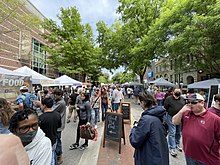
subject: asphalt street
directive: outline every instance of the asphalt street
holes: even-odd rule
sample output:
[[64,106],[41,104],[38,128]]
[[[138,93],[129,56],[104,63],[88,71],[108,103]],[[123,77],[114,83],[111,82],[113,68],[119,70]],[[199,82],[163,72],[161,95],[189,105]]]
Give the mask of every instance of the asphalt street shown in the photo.
[[[98,140],[96,141],[89,141],[89,146],[86,150],[82,151],[78,149],[73,150],[69,150],[69,146],[74,143],[75,143],[76,136],[77,122],[75,123],[74,124],[73,119],[71,119],[71,122],[67,124],[63,132],[62,133],[63,155],[63,164],[61,165],[97,165],[97,162],[99,154],[99,150],[101,143],[102,136],[104,128],[101,122],[98,125]],[[131,102],[131,114],[132,112],[131,121],[132,124],[134,120],[138,121],[143,111],[140,106],[141,105],[136,105],[132,99],[127,99],[126,102]],[[175,157],[170,156],[170,165],[185,165],[184,155],[183,152],[178,152],[178,156],[174,158]],[[81,144],[85,142],[82,138],[80,141]],[[133,162],[131,162],[131,165],[133,165]],[[68,109],[67,107],[67,111],[68,113]],[[128,138],[130,137],[125,137]]]

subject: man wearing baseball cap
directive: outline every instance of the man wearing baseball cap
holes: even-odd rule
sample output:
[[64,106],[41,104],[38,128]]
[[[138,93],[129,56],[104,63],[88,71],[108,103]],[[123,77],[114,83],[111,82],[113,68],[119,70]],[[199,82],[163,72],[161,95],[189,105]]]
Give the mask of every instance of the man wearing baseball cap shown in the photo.
[[173,118],[173,123],[176,125],[182,125],[182,131],[183,149],[185,153],[186,163],[188,165],[215,165],[220,164],[220,158],[219,154],[220,148],[220,118],[216,115],[209,111],[204,108],[204,97],[197,93],[194,93],[186,97],[187,103]]

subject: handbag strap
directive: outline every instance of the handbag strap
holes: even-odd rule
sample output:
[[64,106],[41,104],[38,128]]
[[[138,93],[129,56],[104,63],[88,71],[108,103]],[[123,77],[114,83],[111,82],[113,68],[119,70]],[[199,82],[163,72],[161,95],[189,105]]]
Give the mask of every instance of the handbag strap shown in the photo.
[[100,96],[98,96],[98,98],[97,98],[92,106],[92,110],[93,108],[96,103]]

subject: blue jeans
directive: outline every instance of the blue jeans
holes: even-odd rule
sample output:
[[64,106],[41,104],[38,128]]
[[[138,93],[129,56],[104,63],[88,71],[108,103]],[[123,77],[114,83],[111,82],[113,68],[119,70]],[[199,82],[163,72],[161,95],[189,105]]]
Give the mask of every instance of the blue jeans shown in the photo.
[[56,150],[55,151],[57,156],[60,156],[62,153],[62,148],[61,135],[62,131],[57,131],[57,143]]
[[56,149],[57,143],[55,143],[52,147],[52,158],[51,165],[58,165],[57,160],[57,156],[55,151]]
[[119,108],[120,104],[121,103],[112,103],[112,107],[113,111],[116,111],[117,112]]
[[179,144],[180,144],[181,132],[181,126],[179,125],[174,125],[172,122],[172,115],[171,117],[168,113],[165,117],[165,120],[169,128],[168,139],[169,150],[170,149],[176,149],[176,145]]
[[186,164],[189,165],[205,165],[205,164],[191,158],[186,155],[185,154]]
[[94,127],[96,125],[99,120],[100,122],[99,108],[95,108],[91,110],[91,125]]
[[158,107],[159,106],[163,106],[163,100],[157,100]]
[[108,109],[108,103],[102,103],[102,121],[105,121],[105,114]]

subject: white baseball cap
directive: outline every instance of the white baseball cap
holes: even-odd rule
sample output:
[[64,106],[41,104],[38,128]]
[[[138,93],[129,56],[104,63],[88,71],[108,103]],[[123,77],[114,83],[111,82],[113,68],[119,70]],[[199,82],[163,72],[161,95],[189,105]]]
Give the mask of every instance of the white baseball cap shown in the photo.
[[29,89],[25,86],[21,86],[20,89],[21,90],[27,90]]
[[205,100],[203,96],[198,93],[193,93],[195,94],[191,94],[187,96],[186,95],[186,100],[199,100],[204,101]]

